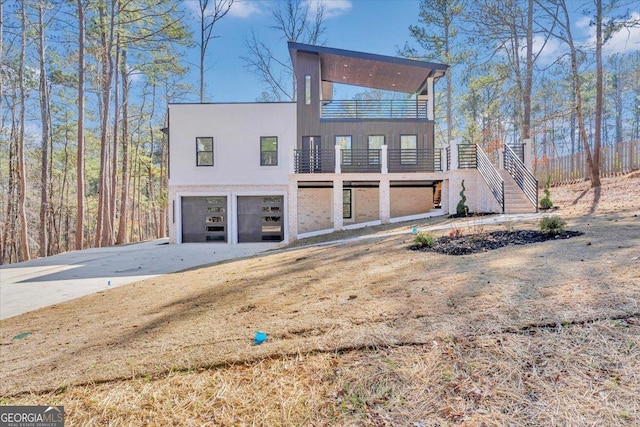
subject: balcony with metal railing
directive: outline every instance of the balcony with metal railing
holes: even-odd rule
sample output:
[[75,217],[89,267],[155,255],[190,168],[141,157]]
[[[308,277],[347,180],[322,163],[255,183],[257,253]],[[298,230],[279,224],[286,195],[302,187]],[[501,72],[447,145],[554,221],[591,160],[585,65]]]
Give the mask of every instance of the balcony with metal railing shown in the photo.
[[398,100],[334,100],[327,103],[323,103],[321,110],[321,119],[360,119],[366,120],[377,119],[418,119],[427,120],[427,102],[424,100],[412,99],[402,99]]
[[388,149],[384,145],[382,149],[342,149],[337,146],[335,150],[327,149],[319,149],[307,150],[295,149],[293,159],[293,172],[297,174],[324,173],[392,173],[431,172],[442,172],[441,150],[419,149]]

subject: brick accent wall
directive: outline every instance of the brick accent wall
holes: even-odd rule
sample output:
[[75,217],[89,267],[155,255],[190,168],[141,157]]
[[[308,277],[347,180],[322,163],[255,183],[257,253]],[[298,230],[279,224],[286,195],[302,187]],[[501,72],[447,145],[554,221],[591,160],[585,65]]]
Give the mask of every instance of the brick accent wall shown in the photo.
[[412,215],[422,214],[428,212],[434,208],[433,201],[433,188],[413,188],[391,187],[390,192],[391,218],[395,218]]
[[355,223],[359,223],[379,220],[379,188],[353,188],[352,191],[354,214],[355,212]]
[[332,214],[333,208],[333,189],[329,188],[300,188],[298,191],[298,233],[304,233],[333,228]]

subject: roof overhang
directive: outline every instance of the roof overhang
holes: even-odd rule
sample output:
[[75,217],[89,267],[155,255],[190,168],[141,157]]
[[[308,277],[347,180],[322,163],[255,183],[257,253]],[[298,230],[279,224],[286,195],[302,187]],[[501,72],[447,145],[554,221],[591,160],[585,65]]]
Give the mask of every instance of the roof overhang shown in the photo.
[[290,42],[288,44],[291,57],[295,68],[297,51],[320,56],[321,76],[322,81],[345,84],[412,94],[427,94],[427,78],[433,77],[434,81],[445,75],[449,67],[448,65],[404,58],[387,56]]

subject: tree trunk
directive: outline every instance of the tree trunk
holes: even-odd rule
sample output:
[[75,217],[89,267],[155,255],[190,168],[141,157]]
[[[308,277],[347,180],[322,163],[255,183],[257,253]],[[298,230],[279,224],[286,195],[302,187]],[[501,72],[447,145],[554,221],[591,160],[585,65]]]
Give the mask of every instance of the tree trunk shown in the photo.
[[602,46],[603,42],[602,31],[602,0],[595,0],[596,6],[596,99],[595,122],[595,131],[593,153],[593,163],[591,166],[591,187],[600,187],[600,180],[599,176],[600,170],[600,151],[602,136],[602,122],[603,100],[603,80],[602,57]]
[[84,246],[84,204],[85,194],[84,189],[85,185],[84,176],[84,65],[84,45],[85,33],[84,8],[82,0],[77,0],[78,26],[78,39],[79,43],[78,58],[78,120],[77,143],[77,157],[76,162],[77,184],[77,207],[75,245],[75,250],[81,250]]
[[28,236],[26,212],[26,172],[24,148],[26,100],[26,93],[24,83],[25,53],[26,47],[26,15],[24,1],[21,5],[21,49],[19,63],[18,77],[19,81],[20,105],[19,129],[17,150],[18,166],[17,170],[18,180],[18,213],[20,228],[19,249],[20,247],[20,261],[25,261],[30,259],[30,254],[28,242]]
[[48,188],[49,190],[49,145],[50,123],[47,76],[45,62],[45,45],[43,15],[43,5],[41,1],[38,4],[38,47],[40,67],[39,85],[40,99],[41,125],[41,135],[42,139],[41,148],[40,201],[39,226],[39,255],[45,258],[48,254],[48,232],[50,212],[50,206]]
[[531,101],[532,87],[533,65],[533,0],[528,0],[526,39],[527,46],[526,49],[525,81],[523,93],[523,111],[522,134],[523,141],[531,138],[530,126],[531,118]]
[[110,210],[109,205],[110,200],[109,193],[108,177],[109,161],[109,147],[108,128],[110,112],[110,97],[113,75],[113,60],[112,51],[114,42],[115,16],[115,4],[117,0],[112,0],[109,21],[109,27],[106,33],[104,29],[105,11],[102,5],[99,9],[100,22],[102,27],[101,38],[101,51],[100,60],[102,69],[101,78],[102,108],[101,121],[100,150],[100,161],[98,207],[95,241],[96,247],[111,245],[112,225],[109,214]]
[[[112,163],[111,168],[110,190],[109,215],[110,222],[112,225],[112,231],[115,227],[116,217],[117,181],[118,181],[118,144],[120,112],[119,95],[118,89],[119,81],[119,74],[116,69],[114,72],[114,106],[113,139],[112,152],[111,159]],[[120,41],[119,28],[116,38],[115,48],[116,52],[115,61],[115,66],[118,66],[120,59]],[[110,234],[111,245],[113,242],[113,230]]]
[[120,200],[119,221],[118,232],[116,242],[117,245],[127,243],[127,236],[126,232],[127,222],[127,205],[129,194],[129,171],[128,118],[128,97],[129,87],[128,76],[126,68],[126,50],[123,49],[121,59],[122,97],[122,176]]
[[[580,77],[578,67],[577,58],[577,54],[570,31],[570,28],[567,28],[567,40],[569,45],[572,71],[575,91],[575,108],[578,127],[582,141],[588,166],[591,176],[591,187],[600,187],[599,171],[597,166],[594,162],[589,144],[583,117],[583,108]],[[566,23],[569,24],[570,22],[566,6],[563,1],[563,9],[565,16]]]

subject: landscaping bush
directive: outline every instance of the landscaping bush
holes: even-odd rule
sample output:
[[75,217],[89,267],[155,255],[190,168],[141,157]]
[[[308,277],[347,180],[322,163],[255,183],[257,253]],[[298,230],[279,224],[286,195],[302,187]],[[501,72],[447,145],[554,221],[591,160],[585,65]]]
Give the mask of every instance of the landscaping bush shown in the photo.
[[540,224],[540,228],[543,232],[557,235],[558,234],[564,233],[567,224],[565,220],[556,215],[552,216],[546,217],[541,220]]
[[554,206],[550,196],[550,176],[548,176],[546,184],[544,190],[544,196],[540,201],[540,208],[544,210],[547,210]]
[[466,201],[467,199],[464,193],[466,189],[464,184],[464,180],[462,180],[461,184],[462,188],[461,192],[459,194],[461,199],[460,200],[457,205],[456,210],[457,215],[466,217],[468,215],[469,209],[467,205],[466,206]]
[[435,240],[434,236],[427,232],[420,232],[415,236],[414,240],[414,244],[422,248],[425,247],[432,247],[435,242]]

